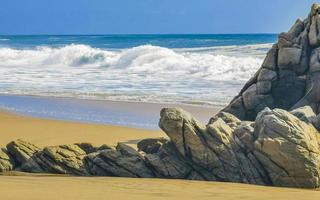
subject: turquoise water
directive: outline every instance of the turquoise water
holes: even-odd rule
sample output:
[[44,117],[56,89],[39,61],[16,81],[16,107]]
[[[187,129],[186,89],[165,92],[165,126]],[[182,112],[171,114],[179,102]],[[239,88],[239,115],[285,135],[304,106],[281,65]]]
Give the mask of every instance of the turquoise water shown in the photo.
[[59,36],[0,36],[0,94],[66,97],[103,100],[191,104],[204,105],[225,105],[241,88],[245,81],[249,79],[260,66],[266,53],[278,36],[274,34],[248,34],[246,35],[87,35],[75,36],[71,35]]
[[277,36],[276,34],[211,34],[207,35],[61,35],[51,35],[9,36],[0,36],[0,45],[3,46],[18,48],[31,48],[41,46],[60,47],[72,44],[81,44],[88,45],[92,47],[107,49],[117,49],[130,48],[147,44],[155,46],[159,46],[169,48],[188,48],[211,47],[219,46],[242,45],[259,44],[272,43],[276,40]]

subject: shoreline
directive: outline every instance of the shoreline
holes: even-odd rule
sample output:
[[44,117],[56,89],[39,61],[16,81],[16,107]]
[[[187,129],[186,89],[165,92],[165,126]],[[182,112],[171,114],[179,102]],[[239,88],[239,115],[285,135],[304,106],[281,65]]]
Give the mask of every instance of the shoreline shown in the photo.
[[141,139],[149,138],[166,137],[166,135],[160,130],[151,130],[111,125],[71,122],[60,120],[46,119],[20,115],[6,111],[0,111],[1,130],[0,139],[0,147],[5,147],[5,145],[14,140],[21,139],[35,144],[40,147],[57,145],[78,143],[87,142],[97,145],[107,144],[108,145],[115,145],[119,142],[123,142],[129,145],[134,146]]
[[92,100],[71,98],[57,97],[24,96],[20,95],[0,95],[0,110],[7,111],[21,115],[39,118],[61,120],[71,122],[112,125],[153,130],[159,130],[158,125],[160,110],[164,107],[180,107],[189,112],[198,119],[201,123],[207,123],[209,119],[217,113],[223,107],[212,107],[193,105],[156,103],[134,102],[115,101],[103,100]]
[[[231,183],[166,179],[120,178],[122,177],[85,177],[63,176],[47,174],[32,174],[11,172],[0,176],[0,192],[3,198],[10,200],[11,199],[39,200],[46,199],[50,200],[67,199],[76,199],[80,200],[91,199],[116,199],[120,200],[135,199],[140,199],[144,200],[151,199],[193,199],[197,198],[206,199],[211,199],[224,200],[240,198],[251,200],[258,199],[266,200],[271,198],[280,199],[288,198],[293,199],[299,199],[303,198],[307,200],[315,199],[320,197],[319,190],[312,190],[263,186]],[[10,141],[21,138],[34,144],[40,147],[67,144],[71,144],[81,142],[88,142],[98,145],[107,144],[112,146],[119,142],[123,142],[134,147],[139,140],[147,138],[166,137],[162,131],[158,130],[150,130],[108,125],[73,122],[69,122],[60,120],[44,119],[14,114],[13,113],[0,111],[0,120],[2,124],[2,132],[0,135],[0,147],[4,147]]]

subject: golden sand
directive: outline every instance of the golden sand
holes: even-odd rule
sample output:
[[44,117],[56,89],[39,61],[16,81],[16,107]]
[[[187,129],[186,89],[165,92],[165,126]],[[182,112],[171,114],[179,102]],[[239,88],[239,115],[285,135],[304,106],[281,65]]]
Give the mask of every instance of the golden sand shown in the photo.
[[[0,176],[0,199],[7,200],[101,200],[132,200],[163,199],[167,200],[174,199],[176,200],[181,199],[208,199],[227,200],[231,199],[262,200],[278,200],[291,199],[289,200],[301,199],[308,200],[320,198],[320,191],[296,189],[267,187],[241,184],[179,180],[143,179],[100,177],[77,177],[25,174],[21,174],[18,176]],[[41,146],[73,143],[78,142],[91,142],[97,144],[114,144],[119,141],[133,143],[142,138],[165,136],[161,131],[153,131],[121,127],[104,125],[84,124],[52,120],[40,119],[15,115],[10,113],[0,112],[0,145],[5,145],[10,141],[19,138],[26,140]]]
[[125,142],[129,144],[134,144],[139,140],[144,138],[165,137],[165,134],[158,130],[147,130],[116,126],[108,125],[88,124],[55,120],[41,119],[17,115],[6,112],[0,112],[0,146],[4,146],[11,141],[17,139],[22,139],[42,147],[45,146],[65,144],[71,144],[81,142],[90,142],[97,145],[106,144],[113,145],[119,142]]

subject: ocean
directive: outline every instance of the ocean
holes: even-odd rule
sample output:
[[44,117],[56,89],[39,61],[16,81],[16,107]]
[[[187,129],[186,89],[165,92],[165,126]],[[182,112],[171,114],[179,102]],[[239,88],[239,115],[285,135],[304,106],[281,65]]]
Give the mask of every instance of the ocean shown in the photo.
[[7,95],[30,95],[50,97],[69,97],[83,99],[159,103],[169,103],[193,105],[220,106],[226,105],[239,91],[243,85],[256,71],[262,63],[266,53],[277,38],[277,34],[244,34],[240,35],[59,35],[37,36],[0,36],[0,94]]

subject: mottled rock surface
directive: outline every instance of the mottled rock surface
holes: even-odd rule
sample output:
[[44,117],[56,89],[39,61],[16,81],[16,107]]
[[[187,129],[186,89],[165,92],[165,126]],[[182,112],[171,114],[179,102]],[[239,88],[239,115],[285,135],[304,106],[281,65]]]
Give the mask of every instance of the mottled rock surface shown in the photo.
[[40,148],[28,142],[19,139],[15,141],[13,141],[7,145],[7,149],[8,153],[12,156],[16,165],[21,165],[28,161],[36,152],[40,151]]
[[316,114],[319,114],[318,106],[320,101],[320,37],[320,26],[318,25],[320,21],[319,8],[319,4],[314,4],[308,17],[302,21],[299,18],[288,32],[280,34],[278,41],[269,51],[261,67],[253,77],[248,81],[240,92],[223,111],[233,114],[241,120],[254,120],[258,113],[266,107],[273,108],[279,108],[289,110],[309,105],[313,109]]
[[1,150],[0,148],[0,172],[2,172],[11,171],[13,168],[13,161],[9,154],[8,153],[6,149],[2,148]]
[[318,131],[311,125],[299,119],[285,110],[275,109],[274,110],[266,109],[257,116],[255,129],[256,137],[254,154],[267,171],[273,185],[280,186],[314,188],[319,187],[320,169],[320,157]]
[[89,154],[85,159],[87,169],[89,174],[97,176],[110,176],[131,177],[143,177],[148,178],[155,177],[153,173],[145,164],[143,156],[133,148],[125,144],[119,143],[115,149],[110,149],[99,151],[95,153]]
[[26,172],[43,173],[71,174],[74,175],[88,175],[87,171],[84,166],[84,157],[86,156],[86,152],[82,150],[79,146],[75,145],[63,145],[59,146],[46,147],[41,151],[36,153],[26,162],[21,166],[21,170]]

